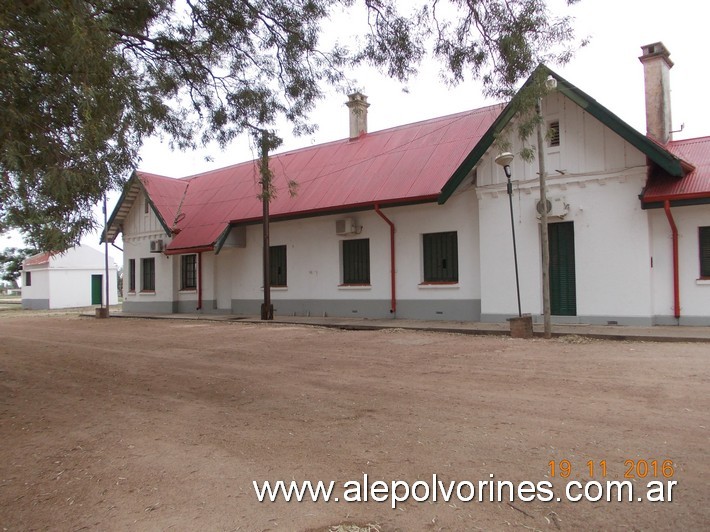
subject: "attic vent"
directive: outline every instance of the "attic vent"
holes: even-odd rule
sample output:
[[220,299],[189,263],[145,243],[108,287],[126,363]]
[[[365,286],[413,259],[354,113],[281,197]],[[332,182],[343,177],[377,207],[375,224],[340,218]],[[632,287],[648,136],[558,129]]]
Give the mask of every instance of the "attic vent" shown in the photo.
[[558,119],[549,123],[547,136],[548,136],[549,147],[556,147],[560,146],[560,124]]

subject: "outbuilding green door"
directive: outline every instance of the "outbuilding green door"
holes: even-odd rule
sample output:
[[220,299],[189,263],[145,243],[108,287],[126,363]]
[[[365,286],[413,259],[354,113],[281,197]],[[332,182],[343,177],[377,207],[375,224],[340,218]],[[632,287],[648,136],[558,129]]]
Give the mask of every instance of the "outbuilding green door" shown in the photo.
[[550,283],[551,315],[572,316],[577,315],[576,302],[576,283],[574,237],[574,227],[573,222],[550,223],[548,226],[550,257]]
[[91,305],[102,305],[102,275],[91,275]]

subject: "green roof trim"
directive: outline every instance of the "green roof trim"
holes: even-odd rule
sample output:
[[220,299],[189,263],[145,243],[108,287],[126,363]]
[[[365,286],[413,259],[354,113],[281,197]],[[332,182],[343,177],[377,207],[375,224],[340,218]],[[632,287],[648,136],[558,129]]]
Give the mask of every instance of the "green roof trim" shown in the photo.
[[451,196],[465,178],[471,171],[493,143],[496,138],[511,120],[518,110],[518,105],[515,97],[503,110],[455,172],[442,188],[438,200],[438,204],[444,204]]
[[[107,224],[102,233],[100,243],[104,243],[107,233],[108,229],[114,224],[119,212],[121,206],[126,199],[127,195],[134,183],[136,179],[136,175],[135,170],[131,176],[126,182],[123,187],[121,195],[112,213],[107,222]],[[115,237],[111,241],[112,244],[115,240]],[[116,235],[117,237],[118,233],[117,231]]]
[[478,143],[442,188],[438,200],[438,204],[444,204],[450,197],[491,146],[495,139],[515,116],[522,102],[521,93],[532,84],[536,75],[545,74],[554,78],[557,82],[557,91],[562,94],[598,120],[636,148],[669,174],[676,177],[682,177],[684,173],[681,160],[660,145],[639,132],[633,128],[590,96],[545,66],[540,64],[486,132]]
[[229,223],[226,227],[218,237],[214,245],[214,249],[215,255],[218,255],[227,239],[233,226]]
[[[149,204],[155,215],[168,236],[173,235],[169,227],[168,227],[160,213],[152,201],[147,191],[143,186],[135,171],[134,171],[123,187],[122,193],[110,217],[107,222],[107,225],[102,232],[100,243],[104,243],[108,229],[113,226],[121,208],[129,192],[134,185],[139,186],[145,194]],[[110,242],[113,243],[115,240],[115,236]],[[116,231],[116,236],[117,236],[120,231]]]

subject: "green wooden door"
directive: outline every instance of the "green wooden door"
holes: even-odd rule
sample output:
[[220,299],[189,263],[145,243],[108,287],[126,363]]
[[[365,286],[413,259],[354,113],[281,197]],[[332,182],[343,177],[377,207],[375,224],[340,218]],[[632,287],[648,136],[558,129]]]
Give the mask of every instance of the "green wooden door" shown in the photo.
[[91,275],[91,305],[102,305],[102,287],[103,283],[102,281],[103,275]]
[[551,315],[572,316],[577,315],[576,304],[575,253],[574,244],[574,226],[572,221],[548,224],[550,257],[550,285]]

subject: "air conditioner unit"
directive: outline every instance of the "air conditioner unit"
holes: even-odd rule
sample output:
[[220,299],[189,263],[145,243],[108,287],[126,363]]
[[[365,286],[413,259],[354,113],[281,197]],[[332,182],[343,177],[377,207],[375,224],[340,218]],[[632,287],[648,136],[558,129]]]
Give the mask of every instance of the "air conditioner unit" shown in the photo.
[[336,235],[344,235],[353,234],[357,232],[357,227],[354,218],[346,218],[344,219],[336,220]]
[[153,253],[159,253],[163,252],[163,240],[151,240],[150,243],[150,252]]
[[[569,212],[570,206],[564,197],[547,197],[547,213],[548,217],[564,218]],[[539,199],[536,204],[537,218],[540,219],[543,211],[542,203]]]

